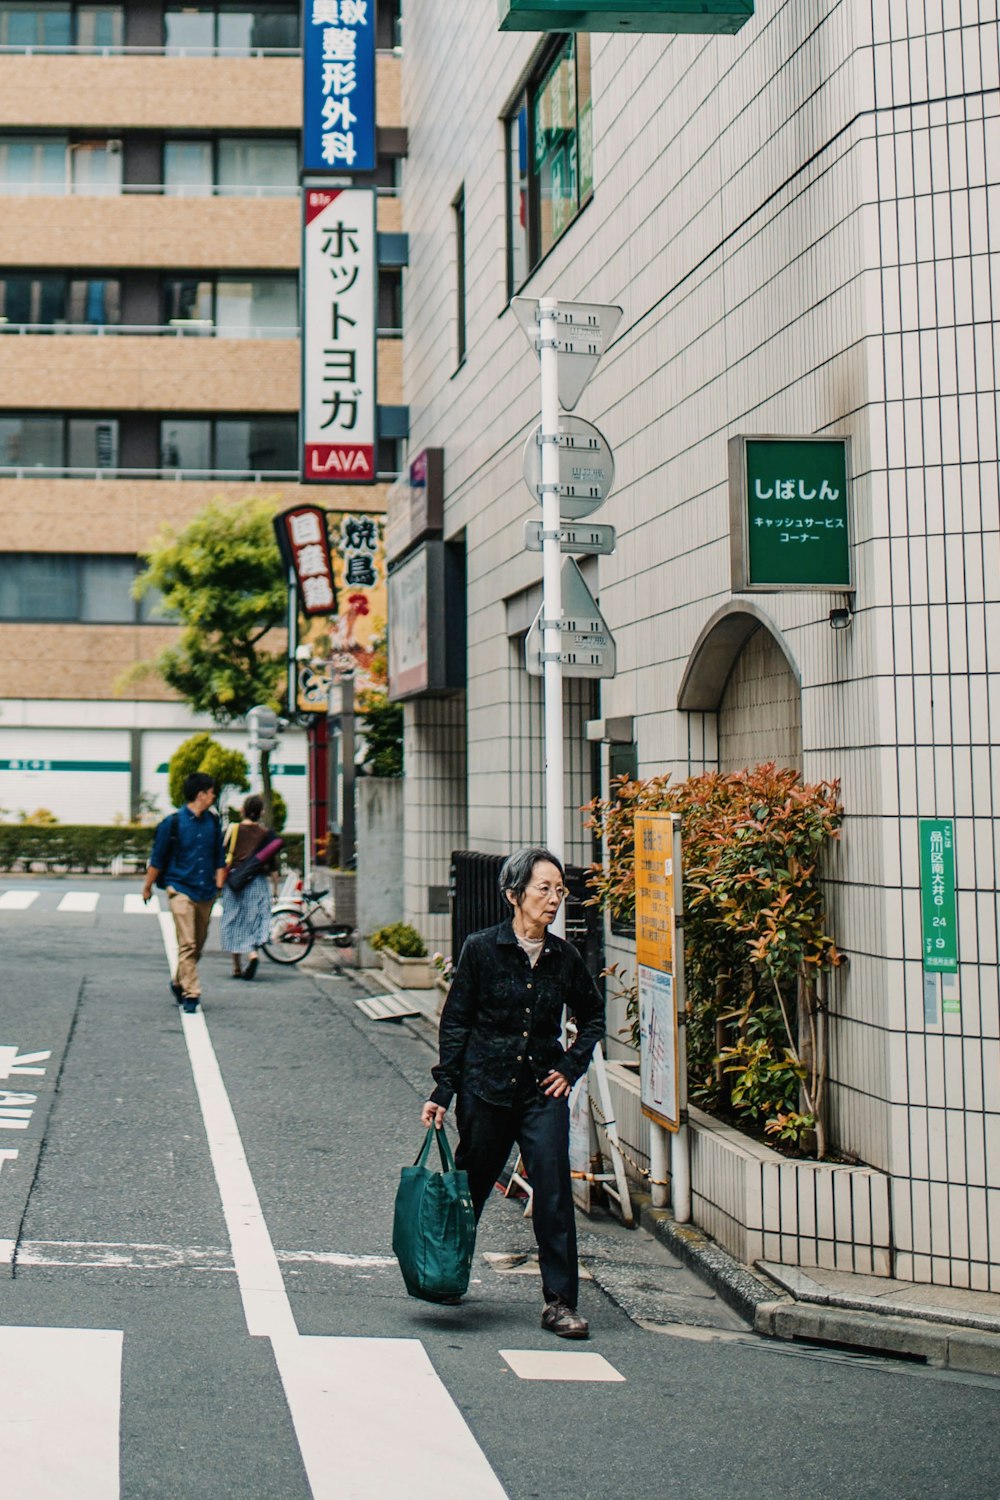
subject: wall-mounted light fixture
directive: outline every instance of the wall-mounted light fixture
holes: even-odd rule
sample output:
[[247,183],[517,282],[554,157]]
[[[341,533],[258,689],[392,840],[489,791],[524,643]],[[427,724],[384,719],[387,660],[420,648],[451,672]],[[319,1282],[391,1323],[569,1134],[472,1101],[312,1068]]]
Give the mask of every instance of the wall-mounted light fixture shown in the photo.
[[831,629],[838,631],[845,631],[853,624],[855,599],[853,594],[845,595],[843,606],[832,609],[828,617]]

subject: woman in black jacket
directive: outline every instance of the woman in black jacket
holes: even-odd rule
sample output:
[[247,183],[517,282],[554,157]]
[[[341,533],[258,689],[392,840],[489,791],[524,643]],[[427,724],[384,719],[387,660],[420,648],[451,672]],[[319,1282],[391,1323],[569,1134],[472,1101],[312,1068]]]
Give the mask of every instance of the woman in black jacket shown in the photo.
[[[436,1086],[422,1110],[422,1124],[440,1127],[454,1095],[460,1137],[455,1166],[466,1171],[477,1219],[514,1143],[518,1145],[533,1192],[533,1217],[545,1303],[541,1325],[562,1338],[587,1338],[589,1325],[577,1310],[578,1278],[575,1219],[569,1161],[569,1095],[605,1030],[604,1003],[576,948],[548,931],[566,894],[563,866],[548,850],[536,847],[519,850],[504,862],[499,889],[512,908],[511,919],[469,937],[464,945],[441,1017],[438,1065],[432,1070]],[[560,1040],[564,1007],[577,1023],[577,1038],[567,1051]]]

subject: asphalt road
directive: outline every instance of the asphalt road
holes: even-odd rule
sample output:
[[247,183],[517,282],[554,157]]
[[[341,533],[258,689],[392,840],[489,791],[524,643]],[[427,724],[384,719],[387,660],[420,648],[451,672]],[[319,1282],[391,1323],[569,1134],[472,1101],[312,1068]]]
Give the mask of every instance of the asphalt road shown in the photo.
[[[215,935],[204,963],[204,1015],[182,1018],[170,996],[163,933],[156,914],[124,910],[129,881],[0,879],[0,1491],[32,1500],[513,1500],[630,1496],[637,1500],[702,1500],[807,1494],[823,1500],[994,1500],[1000,1493],[1000,1381],[759,1339],[656,1243],[603,1217],[581,1221],[582,1306],[594,1330],[587,1345],[568,1345],[543,1332],[530,1229],[517,1203],[497,1197],[482,1222],[473,1284],[463,1306],[439,1309],[408,1299],[390,1253],[392,1203],[400,1166],[414,1158],[431,1053],[419,1026],[370,1023],[354,1005],[360,992],[344,977],[263,965],[252,985],[231,980]],[[525,1356],[550,1355],[554,1368],[533,1368]]]

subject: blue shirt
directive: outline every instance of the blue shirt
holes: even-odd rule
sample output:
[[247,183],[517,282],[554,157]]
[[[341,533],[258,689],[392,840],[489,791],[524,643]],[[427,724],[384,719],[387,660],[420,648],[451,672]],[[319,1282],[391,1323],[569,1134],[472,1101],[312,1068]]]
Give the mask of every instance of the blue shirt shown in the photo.
[[[159,871],[166,884],[198,901],[212,900],[217,894],[215,872],[225,865],[221,819],[209,809],[196,817],[185,804],[178,811],[161,821],[156,830],[150,864]],[[171,836],[176,825],[176,836]]]

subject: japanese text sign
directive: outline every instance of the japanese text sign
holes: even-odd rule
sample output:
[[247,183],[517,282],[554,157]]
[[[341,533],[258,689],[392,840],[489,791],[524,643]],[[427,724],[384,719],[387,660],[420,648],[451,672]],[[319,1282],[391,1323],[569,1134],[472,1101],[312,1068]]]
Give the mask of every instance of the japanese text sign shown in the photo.
[[307,617],[332,615],[337,613],[337,598],[327,524],[326,512],[318,506],[298,506],[281,513],[274,520],[275,531],[283,558],[295,571],[298,586],[301,610]]
[[680,1122],[680,1088],[678,1050],[677,1006],[680,987],[675,969],[676,880],[680,879],[679,857],[680,845],[677,820],[669,812],[644,812],[635,814],[634,829],[636,962],[640,1032],[640,1101],[643,1114],[669,1129],[676,1130]]
[[376,476],[376,214],[374,189],[305,189],[304,195],[302,382],[302,482],[345,483],[374,483]]
[[849,515],[849,438],[739,436],[730,440],[729,453],[731,516],[732,583],[734,591],[848,590],[852,588]]
[[954,973],[958,968],[955,857],[953,822],[949,820],[919,819],[919,848],[923,957],[924,970]]
[[358,173],[376,170],[375,82],[376,78],[376,0],[304,0],[303,17],[303,173]]

